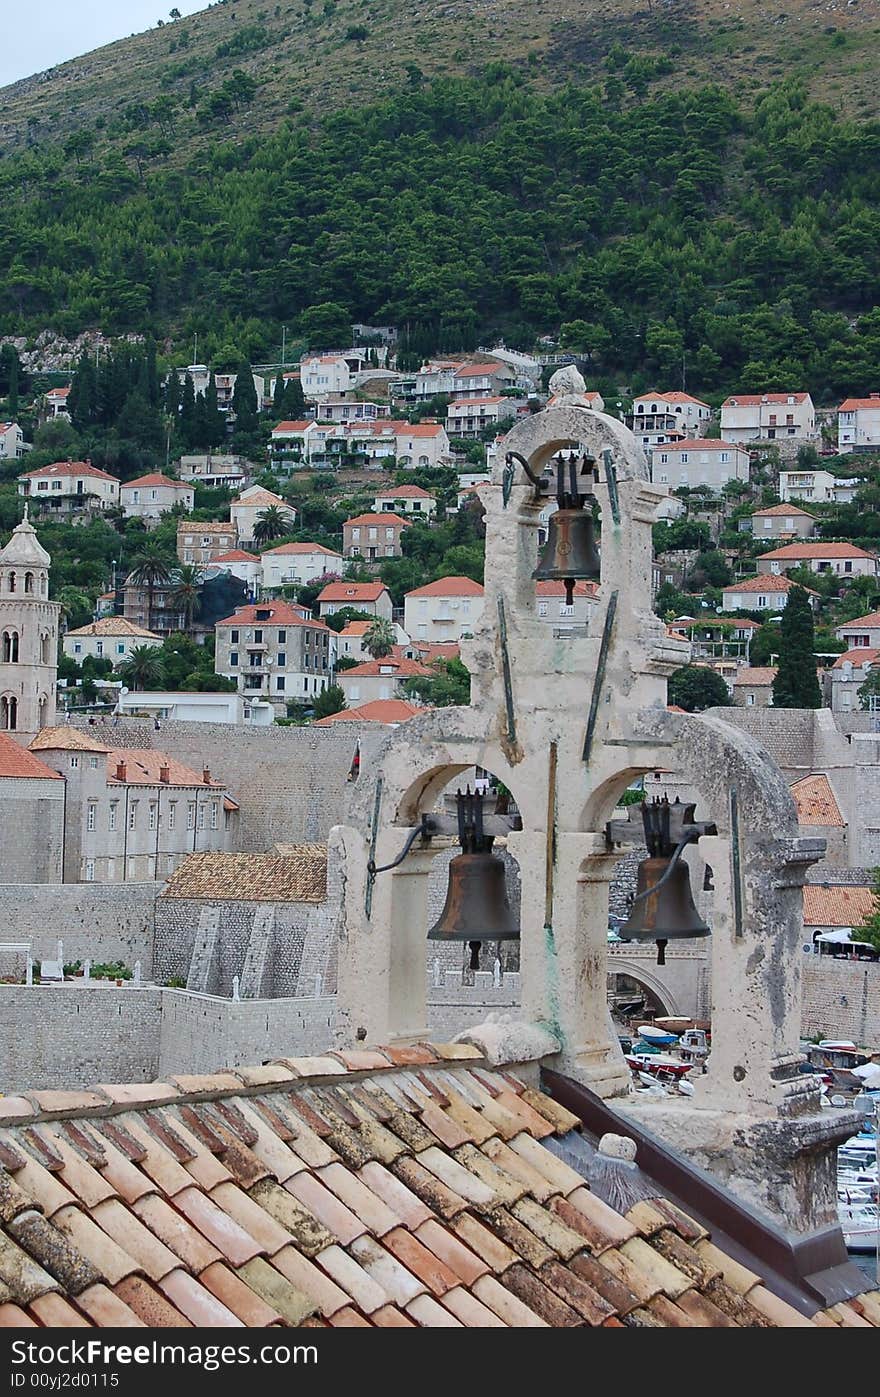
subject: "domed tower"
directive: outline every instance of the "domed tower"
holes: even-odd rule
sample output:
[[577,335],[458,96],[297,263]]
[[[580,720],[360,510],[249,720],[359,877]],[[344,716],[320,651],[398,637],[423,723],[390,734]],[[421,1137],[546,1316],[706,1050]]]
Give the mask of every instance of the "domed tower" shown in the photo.
[[60,606],[48,599],[48,577],[51,557],[41,545],[28,517],[26,505],[24,518],[0,553],[0,731],[35,733],[42,727],[54,723],[56,710],[57,651]]

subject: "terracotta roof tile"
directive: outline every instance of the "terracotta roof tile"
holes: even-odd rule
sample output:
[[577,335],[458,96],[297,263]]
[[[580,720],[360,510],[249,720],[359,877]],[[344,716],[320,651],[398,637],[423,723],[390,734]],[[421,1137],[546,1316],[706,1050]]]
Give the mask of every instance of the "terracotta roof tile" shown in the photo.
[[846,823],[842,815],[828,777],[823,773],[816,773],[794,782],[790,788],[795,804],[799,823],[812,826],[830,826],[845,827]]
[[219,901],[296,902],[322,903],[326,898],[327,846],[307,844],[298,847],[296,852],[286,855],[203,852],[190,854],[183,860],[167,882],[161,895],[168,899],[207,899]]
[[20,779],[63,780],[61,774],[54,771],[36,757],[26,748],[22,747],[6,734],[0,733],[0,778]]
[[192,1322],[174,1305],[149,1283],[140,1276],[132,1275],[117,1284],[114,1288],[116,1294],[141,1320],[147,1327],[154,1328],[177,1327],[192,1327]]
[[248,1327],[266,1327],[282,1320],[280,1313],[259,1296],[222,1262],[216,1262],[202,1272],[200,1278],[202,1285],[214,1295]]
[[803,888],[803,918],[805,927],[849,927],[854,930],[861,926],[876,910],[877,900],[870,886],[832,885],[827,886],[808,884]]
[[103,1284],[96,1284],[81,1294],[76,1303],[95,1325],[101,1327],[146,1327],[144,1321],[112,1290]]

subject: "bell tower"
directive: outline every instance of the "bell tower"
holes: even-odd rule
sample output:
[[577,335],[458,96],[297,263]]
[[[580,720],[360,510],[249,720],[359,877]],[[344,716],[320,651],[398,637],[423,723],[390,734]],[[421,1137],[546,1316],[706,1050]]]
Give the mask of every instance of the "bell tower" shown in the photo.
[[0,553],[0,731],[32,735],[55,721],[56,707],[57,651],[60,607],[48,598],[50,556],[42,546],[29,520],[26,505],[24,518]]

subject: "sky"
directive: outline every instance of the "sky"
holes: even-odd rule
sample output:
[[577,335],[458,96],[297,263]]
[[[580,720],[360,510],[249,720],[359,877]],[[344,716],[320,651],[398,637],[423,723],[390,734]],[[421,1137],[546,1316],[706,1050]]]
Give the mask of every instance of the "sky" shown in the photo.
[[[155,26],[157,19],[168,20],[169,10],[175,6],[175,0],[34,0],[29,4],[14,4],[9,0],[0,0],[2,15],[2,40],[0,44],[0,87],[36,73],[113,41]],[[184,16],[206,7],[209,0],[176,0],[176,7]]]

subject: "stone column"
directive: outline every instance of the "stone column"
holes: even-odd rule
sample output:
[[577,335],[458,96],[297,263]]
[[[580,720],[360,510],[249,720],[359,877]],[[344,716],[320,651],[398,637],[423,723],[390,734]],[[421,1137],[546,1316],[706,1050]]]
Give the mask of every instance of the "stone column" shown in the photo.
[[427,1026],[427,993],[426,974],[429,879],[438,848],[430,847],[426,849],[414,848],[398,868],[383,876],[391,878],[391,928],[388,1013],[388,1036],[382,1042],[407,1042],[425,1040],[429,1037]]

